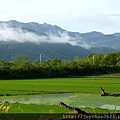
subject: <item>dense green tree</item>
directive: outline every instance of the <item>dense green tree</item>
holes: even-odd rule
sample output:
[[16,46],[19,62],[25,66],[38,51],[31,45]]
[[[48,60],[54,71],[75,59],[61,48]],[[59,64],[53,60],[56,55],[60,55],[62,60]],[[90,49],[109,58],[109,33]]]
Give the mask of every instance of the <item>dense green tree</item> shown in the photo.
[[102,63],[101,61],[102,65],[107,66],[112,65],[116,65],[117,61],[116,54],[114,53],[106,53],[108,54],[104,54],[102,58]]
[[43,78],[62,77],[68,77],[75,76],[73,77],[87,75],[100,74],[120,72],[120,51],[119,53],[115,53],[99,54],[92,54],[83,59],[84,60],[80,59],[79,55],[74,56],[74,60],[68,60],[64,61],[56,58],[49,60],[45,62],[39,63],[41,62],[37,61],[30,62],[28,56],[16,55],[15,59],[14,60],[10,62],[6,62],[2,60],[0,62],[0,79],[22,79]]

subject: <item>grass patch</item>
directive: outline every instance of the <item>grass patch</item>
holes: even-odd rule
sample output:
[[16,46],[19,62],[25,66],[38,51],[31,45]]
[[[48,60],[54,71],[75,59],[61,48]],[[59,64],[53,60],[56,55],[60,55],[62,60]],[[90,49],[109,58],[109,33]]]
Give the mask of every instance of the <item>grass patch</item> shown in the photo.
[[[120,79],[116,77],[117,78],[111,77],[113,78],[102,78],[94,77],[90,78],[86,77],[88,78],[65,78],[47,79],[29,80],[0,80],[0,95],[3,96],[25,95],[32,95],[43,94],[48,93],[46,94],[53,93],[90,93],[100,95],[101,93],[100,87],[102,87],[106,89],[106,92],[115,93],[120,93]],[[71,113],[72,111],[66,109],[58,105],[45,105],[27,104],[13,103],[12,102],[11,107],[8,112],[11,113]],[[80,108],[83,110],[89,113],[95,113],[93,112],[100,113],[115,113],[119,111],[120,113],[120,110],[109,110],[98,108],[90,108],[86,107],[88,108]],[[4,113],[6,112],[2,109],[0,109],[0,113]],[[6,105],[9,105],[11,103],[6,103]],[[114,100],[113,103],[114,105]]]
[[[31,104],[27,104],[13,103],[12,104],[7,102],[5,102],[6,107],[7,106],[11,106],[11,107],[8,111],[8,113],[67,113],[71,111],[68,110],[63,108],[63,107],[56,105],[41,105]],[[0,109],[0,113],[5,113],[5,110],[4,109]]]
[[85,93],[101,93],[100,87],[101,87],[105,88],[107,92],[120,93],[120,79],[118,78],[60,78],[56,79],[51,79],[33,80],[0,80],[0,95],[10,95],[29,94],[33,94],[50,93]]
[[[11,106],[11,107],[8,111],[7,113],[42,113],[46,114],[44,113],[49,114],[47,113],[51,114],[54,113],[58,113],[62,114],[65,113],[63,114],[67,113],[65,114],[70,113],[76,113],[76,111],[72,111],[58,105],[44,105],[28,104],[12,103],[13,104],[6,102],[5,103],[6,106]],[[110,110],[98,108],[94,108],[87,107],[83,108],[79,108],[82,110],[87,112],[88,113],[93,113],[91,114],[96,113],[113,113],[120,112],[119,110]],[[6,113],[4,109],[0,109],[0,113]]]

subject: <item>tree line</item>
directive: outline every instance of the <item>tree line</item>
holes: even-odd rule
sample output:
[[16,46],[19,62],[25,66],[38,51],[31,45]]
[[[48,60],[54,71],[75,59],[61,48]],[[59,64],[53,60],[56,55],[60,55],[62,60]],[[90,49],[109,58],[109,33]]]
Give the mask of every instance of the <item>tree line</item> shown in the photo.
[[73,60],[63,60],[55,58],[51,60],[46,61],[41,63],[38,61],[36,61],[30,62],[28,56],[16,55],[15,59],[13,61],[7,62],[0,60],[0,79],[30,79],[47,78],[66,77],[72,77],[83,76],[100,74],[115,73],[119,73],[120,71],[120,52],[115,52],[115,53],[97,54],[91,54],[83,59],[81,59],[79,55],[76,55]]

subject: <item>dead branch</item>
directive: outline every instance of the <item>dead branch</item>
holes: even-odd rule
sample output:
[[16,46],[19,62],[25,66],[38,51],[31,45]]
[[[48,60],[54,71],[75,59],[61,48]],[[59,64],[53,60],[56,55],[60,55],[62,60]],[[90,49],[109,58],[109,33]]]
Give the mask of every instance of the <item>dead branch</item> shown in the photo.
[[102,92],[101,96],[110,96],[119,97],[120,95],[120,94],[110,93],[106,93],[104,88],[100,87],[102,91]]
[[70,110],[78,111],[77,112],[77,114],[83,114],[84,115],[89,113],[85,113],[87,112],[81,110],[78,108],[73,107],[69,106],[62,102],[61,102],[58,104]]

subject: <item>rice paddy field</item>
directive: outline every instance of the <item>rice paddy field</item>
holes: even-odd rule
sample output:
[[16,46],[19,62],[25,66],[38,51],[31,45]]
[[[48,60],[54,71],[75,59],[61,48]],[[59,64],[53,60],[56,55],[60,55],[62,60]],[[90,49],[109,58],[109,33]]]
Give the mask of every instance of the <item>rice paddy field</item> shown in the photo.
[[[116,113],[120,112],[120,97],[107,96],[101,97],[101,91],[100,87],[106,88],[105,89],[105,91],[109,93],[120,93],[120,78],[118,77],[88,77],[84,78],[63,78],[45,79],[25,80],[0,80],[0,113],[71,113],[76,111],[71,111],[59,105],[60,100],[61,101],[72,107],[77,107],[87,112],[88,113]],[[2,108],[6,108],[3,106],[10,106],[8,110]]]

